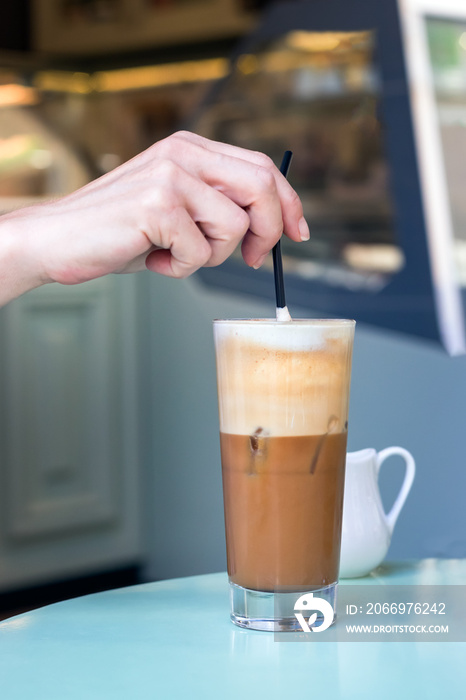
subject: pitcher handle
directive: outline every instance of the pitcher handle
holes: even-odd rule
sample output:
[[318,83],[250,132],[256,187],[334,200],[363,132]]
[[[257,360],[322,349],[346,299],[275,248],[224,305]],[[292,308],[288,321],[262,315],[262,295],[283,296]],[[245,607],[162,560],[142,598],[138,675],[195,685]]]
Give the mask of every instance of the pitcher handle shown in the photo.
[[399,447],[390,447],[380,451],[377,455],[377,474],[379,474],[382,464],[389,456],[396,455],[400,455],[405,461],[406,468],[405,475],[400,491],[390,511],[386,516],[386,521],[391,534],[392,533],[401,510],[411,489],[415,474],[415,462],[413,457],[406,449]]

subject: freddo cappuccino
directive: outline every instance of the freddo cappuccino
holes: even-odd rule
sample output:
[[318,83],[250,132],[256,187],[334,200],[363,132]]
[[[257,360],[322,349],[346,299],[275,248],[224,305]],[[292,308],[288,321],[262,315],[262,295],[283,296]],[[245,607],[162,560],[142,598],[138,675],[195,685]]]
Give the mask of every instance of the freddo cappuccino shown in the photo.
[[217,370],[228,571],[231,582],[248,589],[270,592],[319,589],[337,581],[339,561],[350,377],[354,322],[325,320],[281,322],[273,320],[245,320],[241,321],[216,321],[214,327],[217,356]]

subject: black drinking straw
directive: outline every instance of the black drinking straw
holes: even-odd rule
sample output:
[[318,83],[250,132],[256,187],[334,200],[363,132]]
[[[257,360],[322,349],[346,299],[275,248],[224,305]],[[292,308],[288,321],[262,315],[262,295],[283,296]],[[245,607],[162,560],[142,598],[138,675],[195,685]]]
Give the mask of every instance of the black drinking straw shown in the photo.
[[[276,304],[277,308],[282,308],[286,307],[284,284],[281,250],[280,240],[279,239],[273,248],[273,263],[275,287],[276,299]],[[292,157],[292,152],[288,149],[284,154],[280,168],[280,171],[286,178],[287,176]]]

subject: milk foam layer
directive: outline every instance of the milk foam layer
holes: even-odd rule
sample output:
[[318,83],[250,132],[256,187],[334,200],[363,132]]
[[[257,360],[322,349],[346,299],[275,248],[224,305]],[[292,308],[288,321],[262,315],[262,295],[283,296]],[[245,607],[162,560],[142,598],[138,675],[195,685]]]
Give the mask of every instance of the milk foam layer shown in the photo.
[[272,320],[216,321],[214,327],[217,358],[220,428],[225,433],[251,435],[260,428],[261,433],[273,437],[300,435],[316,435],[345,431],[347,421],[354,322],[333,320],[279,322]]

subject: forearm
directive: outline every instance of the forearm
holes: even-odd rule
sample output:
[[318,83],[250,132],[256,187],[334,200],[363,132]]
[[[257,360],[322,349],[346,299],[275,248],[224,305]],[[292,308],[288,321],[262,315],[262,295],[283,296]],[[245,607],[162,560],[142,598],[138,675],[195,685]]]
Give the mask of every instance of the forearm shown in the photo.
[[0,307],[24,293],[42,285],[45,281],[42,277],[30,245],[30,237],[33,231],[34,221],[33,208],[19,212],[15,212],[0,217]]

